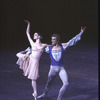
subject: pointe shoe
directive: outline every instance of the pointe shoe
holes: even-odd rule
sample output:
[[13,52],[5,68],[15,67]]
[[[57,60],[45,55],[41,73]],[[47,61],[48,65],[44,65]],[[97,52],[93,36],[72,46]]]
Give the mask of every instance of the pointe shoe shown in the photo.
[[27,55],[28,53],[28,55],[31,54],[32,51],[31,50],[29,46],[25,51]]
[[47,95],[43,93],[43,94],[37,97],[38,99],[42,99],[47,97]]
[[31,48],[29,46],[28,48],[23,51],[27,51]]
[[33,93],[32,96],[34,96],[34,99],[37,100],[37,93]]

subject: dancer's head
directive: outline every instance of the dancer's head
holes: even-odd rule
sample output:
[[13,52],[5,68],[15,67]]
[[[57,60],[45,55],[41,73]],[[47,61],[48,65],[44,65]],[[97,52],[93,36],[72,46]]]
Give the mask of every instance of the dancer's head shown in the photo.
[[33,37],[35,40],[40,39],[42,39],[41,33],[35,32]]
[[60,35],[58,34],[53,34],[51,37],[52,46],[53,45],[58,45],[56,44],[60,45],[61,44],[60,41]]

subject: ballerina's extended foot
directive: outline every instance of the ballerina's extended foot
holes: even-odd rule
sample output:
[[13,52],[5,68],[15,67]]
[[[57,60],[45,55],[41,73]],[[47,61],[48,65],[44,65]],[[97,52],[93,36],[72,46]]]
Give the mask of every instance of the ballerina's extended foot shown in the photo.
[[37,93],[33,93],[32,96],[34,96],[34,99],[37,100]]

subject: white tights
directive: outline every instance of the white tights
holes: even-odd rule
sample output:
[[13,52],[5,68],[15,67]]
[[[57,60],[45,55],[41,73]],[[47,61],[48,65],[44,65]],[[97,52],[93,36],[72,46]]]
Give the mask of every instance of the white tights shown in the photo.
[[34,96],[35,100],[37,100],[37,87],[36,80],[32,80],[32,84],[33,90],[34,93],[32,95]]
[[47,94],[50,88],[54,78],[55,78],[56,74],[59,73],[59,76],[63,84],[59,92],[59,94],[57,100],[61,100],[62,97],[67,87],[68,83],[68,78],[66,70],[65,71],[64,67],[58,66],[50,66],[50,70],[48,75],[48,79],[45,89],[44,93]]

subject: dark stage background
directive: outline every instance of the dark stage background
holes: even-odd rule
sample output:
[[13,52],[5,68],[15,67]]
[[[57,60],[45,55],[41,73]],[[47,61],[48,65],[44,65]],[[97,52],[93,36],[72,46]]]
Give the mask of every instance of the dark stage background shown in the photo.
[[1,32],[0,39],[0,46],[3,51],[3,49],[14,48],[20,48],[24,47],[25,48],[30,45],[27,39],[25,31],[26,31],[26,23],[23,21],[26,19],[30,21],[31,23],[31,36],[33,36],[34,32],[41,32],[43,37],[42,42],[49,43],[50,43],[51,35],[54,33],[59,33],[61,36],[62,42],[66,42],[74,36],[80,32],[80,27],[82,26],[86,26],[87,28],[82,38],[81,42],[84,43],[94,43],[94,41],[97,45],[98,39],[98,1],[96,0],[52,0],[8,0],[1,0],[1,14],[0,19],[1,27],[0,34]]

